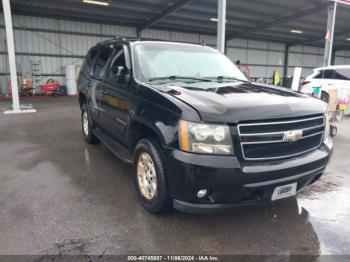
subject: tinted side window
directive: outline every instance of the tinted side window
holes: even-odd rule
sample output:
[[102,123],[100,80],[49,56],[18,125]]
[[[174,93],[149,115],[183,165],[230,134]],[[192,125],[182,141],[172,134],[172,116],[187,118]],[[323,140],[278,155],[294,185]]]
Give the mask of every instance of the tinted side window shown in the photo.
[[109,47],[102,47],[100,52],[97,57],[93,68],[93,75],[100,77],[102,77],[105,71],[107,62],[113,51],[113,49]]
[[91,67],[95,57],[96,57],[97,53],[98,53],[98,49],[96,48],[94,49],[92,49],[88,54],[86,58],[86,63],[87,63],[89,67]]
[[322,70],[313,78],[320,79],[334,79],[334,70]]
[[109,75],[112,80],[111,76],[116,76],[125,74],[127,70],[126,65],[125,59],[125,55],[123,49],[120,49],[117,53],[115,57],[113,59],[110,69]]
[[350,80],[350,68],[348,69],[336,69],[335,72],[335,79],[342,80]]
[[95,57],[97,55],[98,49],[95,48],[95,49],[90,50],[87,55],[83,60],[81,67],[81,72],[86,72],[88,75],[90,70]]

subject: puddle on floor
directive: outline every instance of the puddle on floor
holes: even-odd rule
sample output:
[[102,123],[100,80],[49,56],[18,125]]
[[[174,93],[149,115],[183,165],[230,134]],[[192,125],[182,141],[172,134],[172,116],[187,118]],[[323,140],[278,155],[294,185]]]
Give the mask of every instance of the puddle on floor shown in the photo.
[[326,254],[341,255],[350,254],[350,187],[345,185],[340,181],[335,180],[334,177],[329,177],[325,176],[319,181],[300,192],[297,197],[298,201],[299,211],[303,208],[309,212],[309,221],[312,224],[320,242],[320,248],[321,254]]

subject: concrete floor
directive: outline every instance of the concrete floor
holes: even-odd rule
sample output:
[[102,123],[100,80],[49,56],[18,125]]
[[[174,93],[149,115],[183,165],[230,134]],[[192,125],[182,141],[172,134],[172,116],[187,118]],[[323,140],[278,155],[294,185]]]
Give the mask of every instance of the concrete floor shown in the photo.
[[[350,176],[349,172],[350,142],[350,118],[345,119],[336,138],[336,147],[333,159],[321,181],[302,192],[297,197],[269,207],[259,208],[239,209],[225,213],[208,215],[192,215],[175,212],[161,216],[154,216],[145,211],[138,205],[129,167],[118,160],[103,146],[94,146],[86,145],[82,138],[80,126],[80,114],[76,98],[31,98],[22,102],[31,102],[39,112],[31,114],[7,115],[0,113],[0,254],[186,254],[276,254],[280,255],[297,254],[350,254]],[[0,107],[2,111],[10,105],[10,101],[1,100]]]

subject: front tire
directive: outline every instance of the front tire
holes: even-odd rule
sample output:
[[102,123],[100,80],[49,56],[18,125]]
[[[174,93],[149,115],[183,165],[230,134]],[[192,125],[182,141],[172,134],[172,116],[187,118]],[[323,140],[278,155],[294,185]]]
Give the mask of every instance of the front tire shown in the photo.
[[93,126],[92,120],[89,114],[87,107],[85,102],[82,106],[81,115],[81,121],[83,136],[86,143],[91,144],[97,144],[100,142],[98,138],[93,134],[93,130],[92,126]]
[[133,171],[136,189],[140,203],[149,212],[157,214],[170,211],[172,207],[172,200],[168,191],[165,166],[160,147],[155,141],[148,139],[143,139],[136,145],[133,164]]

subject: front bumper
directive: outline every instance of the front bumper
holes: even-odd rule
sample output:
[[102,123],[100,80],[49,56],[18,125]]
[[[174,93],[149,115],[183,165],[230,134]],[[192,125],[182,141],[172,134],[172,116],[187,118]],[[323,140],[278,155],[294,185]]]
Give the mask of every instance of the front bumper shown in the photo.
[[[308,185],[313,183],[319,179],[323,173],[329,160],[333,150],[333,144],[331,140],[328,140],[317,149],[307,154],[285,160],[256,162],[240,162],[236,157],[230,156],[219,156],[192,154],[168,148],[164,148],[167,160],[168,186],[171,194],[174,200],[174,208],[185,212],[198,213],[221,210],[241,206],[265,204],[271,202],[273,190],[278,186],[297,182],[297,191]],[[203,199],[197,198],[197,192],[202,189],[209,189],[209,194]]]

